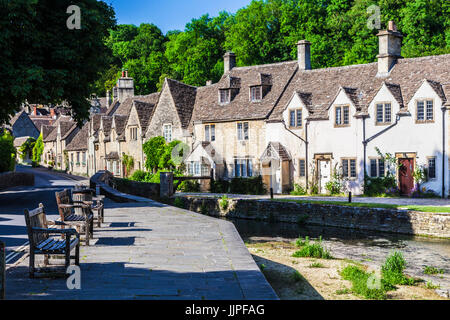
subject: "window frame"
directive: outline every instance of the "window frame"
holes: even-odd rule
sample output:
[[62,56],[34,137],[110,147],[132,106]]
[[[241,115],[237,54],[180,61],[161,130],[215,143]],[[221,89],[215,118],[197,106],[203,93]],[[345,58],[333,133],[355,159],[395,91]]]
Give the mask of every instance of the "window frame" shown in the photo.
[[[306,160],[304,158],[300,158],[299,161],[299,177],[302,178],[306,178]],[[302,166],[302,161],[303,163],[303,169]]]
[[[237,178],[249,178],[253,176],[253,163],[251,158],[247,157],[242,157],[244,158],[235,158],[234,161],[234,177]],[[243,171],[245,171],[245,175],[242,174]],[[237,167],[238,168],[240,169],[238,171]],[[239,171],[239,176],[238,174]]]
[[[214,142],[215,140],[216,135],[215,134],[215,124],[207,124],[205,125],[204,126],[204,135],[205,141]],[[207,133],[208,131],[208,135]]]
[[[436,180],[437,178],[437,168],[436,163],[437,157],[435,156],[429,156],[431,157],[427,157],[427,176],[428,180]],[[430,160],[433,160],[434,162],[434,176],[432,177],[430,177]]]
[[139,140],[137,139],[138,133],[138,129],[137,131],[138,127],[136,126],[131,126],[130,128],[129,126],[130,134],[130,139],[131,141],[135,141]]
[[[358,178],[358,171],[357,158],[355,157],[343,157],[345,158],[341,158],[342,172],[343,177],[344,179],[353,180],[357,180]],[[355,164],[354,169],[355,174],[356,175],[352,176],[352,168],[351,164],[353,160]],[[347,165],[347,175],[345,175],[344,168],[344,161]]]
[[[369,176],[372,178],[381,178],[386,176],[386,164],[383,158],[377,157],[369,157]],[[372,161],[375,161],[375,167],[376,175],[372,175]],[[380,172],[381,173],[380,169],[381,165],[380,166],[381,161],[383,164],[383,173],[381,176]]]
[[[231,101],[231,89],[219,89],[219,104],[224,105],[229,104]],[[222,93],[226,93],[225,97],[227,98],[226,101],[222,101]]]
[[[243,122],[237,122],[237,127],[236,125],[237,131],[237,140],[240,141],[248,141],[249,139],[249,132],[250,128],[248,120]],[[247,129],[246,131],[245,126],[247,123]],[[240,130],[239,125],[241,125],[241,129]]]
[[[250,89],[250,101],[253,102],[258,102],[262,101],[263,97],[262,96],[262,86],[251,86]],[[259,99],[254,97],[256,96],[253,94],[257,92],[253,90],[257,90],[259,93]]]
[[[416,124],[434,123],[435,121],[435,114],[436,116],[435,109],[435,100],[433,99],[424,98],[420,99],[416,99],[415,104],[416,113],[415,116],[415,120]],[[423,119],[418,119],[419,113],[419,103],[422,102],[423,104]],[[428,102],[431,102],[432,106],[432,118],[428,120]]]
[[[334,110],[334,127],[338,128],[339,127],[349,127],[350,125],[350,105],[346,104],[342,104],[344,105],[335,105]],[[340,123],[337,122],[338,118],[337,116],[338,114],[338,108],[340,111]],[[347,123],[345,123],[345,115],[347,112]]]
[[[393,107],[391,101],[379,101],[381,102],[377,102],[374,104],[375,114],[375,125],[378,126],[388,125],[392,124]],[[378,121],[378,106],[382,104],[382,121]],[[389,121],[386,121],[386,106],[388,105],[390,106],[389,111]]]
[[[294,129],[302,129],[303,127],[303,108],[292,108],[294,109],[289,109],[289,128]],[[300,113],[300,126],[299,123],[299,111]],[[293,119],[292,117],[292,112],[293,114]],[[291,124],[294,123],[294,125]]]
[[[166,142],[169,143],[172,141],[173,141],[173,137],[172,124],[166,123],[168,124],[163,124],[162,128],[163,134],[163,136]],[[166,127],[170,127],[170,140],[167,140],[166,135]]]

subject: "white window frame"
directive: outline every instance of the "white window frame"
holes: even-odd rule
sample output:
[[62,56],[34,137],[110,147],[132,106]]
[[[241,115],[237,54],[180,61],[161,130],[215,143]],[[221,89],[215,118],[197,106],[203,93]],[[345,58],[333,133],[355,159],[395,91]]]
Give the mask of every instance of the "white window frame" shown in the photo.
[[[163,135],[163,136],[166,141],[167,142],[171,142],[173,137],[172,136],[172,124],[163,124],[163,129],[162,127]],[[167,130],[168,127],[171,130]]]

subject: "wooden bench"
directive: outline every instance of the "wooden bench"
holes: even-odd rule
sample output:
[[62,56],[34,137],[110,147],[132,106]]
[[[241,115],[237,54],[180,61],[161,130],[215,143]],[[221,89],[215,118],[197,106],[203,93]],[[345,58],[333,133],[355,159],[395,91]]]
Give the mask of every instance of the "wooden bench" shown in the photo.
[[[65,255],[65,269],[67,270],[70,264],[70,258],[75,259],[75,265],[79,265],[80,243],[80,235],[73,229],[52,229],[47,227],[50,225],[57,225],[62,226],[66,224],[56,221],[47,221],[43,204],[39,204],[39,208],[30,211],[27,209],[24,210],[26,224],[29,241],[30,254],[29,261],[29,273],[31,278],[34,278],[35,273],[44,270],[43,268],[35,268],[35,255],[39,254],[44,255],[44,265],[48,265],[48,260],[50,255]],[[71,257],[70,252],[75,248],[75,255]],[[64,235],[64,238],[59,237],[55,237],[55,235]]]
[[104,223],[104,203],[103,205],[104,196],[96,196],[95,190],[88,188],[79,188],[81,189],[76,189],[72,191],[72,196],[74,200],[81,201],[86,204],[89,204],[92,212],[96,212],[98,215],[94,215],[94,219],[97,223],[97,227],[101,227],[101,223]]
[[[58,209],[60,216],[58,220],[65,223],[65,224],[75,228],[81,234],[84,229],[85,235],[85,241],[86,245],[89,245],[89,239],[93,238],[93,214],[90,205],[82,202],[83,201],[73,201],[70,190],[66,189],[63,191],[55,193]],[[75,209],[81,209],[81,213],[79,212],[75,212]]]

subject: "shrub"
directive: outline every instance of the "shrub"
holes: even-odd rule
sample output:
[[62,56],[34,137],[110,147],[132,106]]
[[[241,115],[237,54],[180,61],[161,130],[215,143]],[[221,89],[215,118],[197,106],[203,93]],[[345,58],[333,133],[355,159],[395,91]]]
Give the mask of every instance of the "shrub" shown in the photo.
[[297,184],[294,184],[294,190],[289,193],[292,195],[305,195],[307,194],[307,190],[301,185]]
[[222,210],[226,210],[227,209],[229,204],[228,197],[225,195],[224,194],[219,202],[220,207]]
[[[179,184],[178,189],[179,190],[183,192],[200,192],[200,183],[196,180],[185,180]],[[175,177],[174,179],[176,179]]]
[[230,193],[241,194],[245,194],[262,195],[267,193],[266,189],[261,176],[245,178],[233,178],[230,183]]
[[343,187],[342,177],[339,173],[336,167],[335,167],[332,174],[331,180],[326,183],[325,186],[326,190],[332,195],[334,195],[342,193],[343,189],[344,185]]
[[148,182],[149,179],[150,181],[151,176],[152,176],[150,172],[146,172],[142,170],[137,170],[128,178],[131,180],[141,182]]
[[365,181],[364,187],[364,191],[365,195],[370,196],[379,196],[390,195],[395,196],[399,194],[398,186],[397,185],[395,176],[389,174],[384,177],[378,177],[374,178],[366,176]]
[[230,185],[229,181],[225,180],[213,180],[211,184],[211,192],[214,193],[229,193]]
[[444,274],[444,269],[439,269],[435,267],[431,266],[425,266],[423,271],[425,275],[426,274],[431,275],[440,274]]
[[304,240],[300,237],[297,239],[295,244],[297,247],[301,247],[307,245],[305,244],[309,244],[309,238],[307,235]]
[[382,269],[382,273],[384,281],[388,284],[392,286],[399,284],[409,285],[414,284],[414,280],[406,277],[403,273],[406,266],[406,262],[403,256],[400,252],[395,251],[388,256],[384,264],[381,269]]
[[352,282],[352,291],[356,294],[364,297],[368,299],[372,299],[381,300],[386,299],[386,289],[381,280],[378,288],[370,287],[369,286],[371,282],[371,277],[375,277],[374,273],[368,273],[356,266],[350,265],[343,269],[340,273],[343,279],[347,280]]
[[176,197],[174,201],[174,206],[180,208],[184,208],[184,204],[182,199],[178,197]]
[[318,241],[312,244],[308,241],[310,240],[305,240],[305,242],[301,249],[295,252],[292,256],[295,257],[310,257],[314,258],[331,259],[333,258],[330,253],[330,252],[325,249],[322,245],[322,238],[320,237]]
[[3,132],[0,136],[0,172],[14,171],[15,164],[16,150],[13,143],[14,138],[8,130],[3,130]]

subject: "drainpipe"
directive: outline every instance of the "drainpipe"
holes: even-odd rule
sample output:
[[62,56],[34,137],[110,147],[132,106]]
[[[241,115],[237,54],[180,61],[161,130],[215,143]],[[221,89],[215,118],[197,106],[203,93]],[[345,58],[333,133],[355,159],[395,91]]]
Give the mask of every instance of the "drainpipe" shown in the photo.
[[442,150],[442,198],[445,198],[445,160],[446,150],[445,145],[446,141],[445,136],[445,124],[446,106],[442,107],[442,139],[443,143]]
[[365,143],[366,139],[366,117],[363,117],[363,144],[364,148],[363,153],[363,163],[364,181],[364,188],[365,186],[367,174],[366,154],[367,152],[367,143]]
[[306,120],[305,127],[305,135],[306,139],[303,138],[292,131],[287,127],[284,121],[281,122],[283,123],[285,130],[286,130],[305,143],[305,170],[306,186],[306,190],[308,190],[309,185],[308,176],[309,178],[308,169],[308,143],[309,145],[308,138],[308,130],[309,120]]

